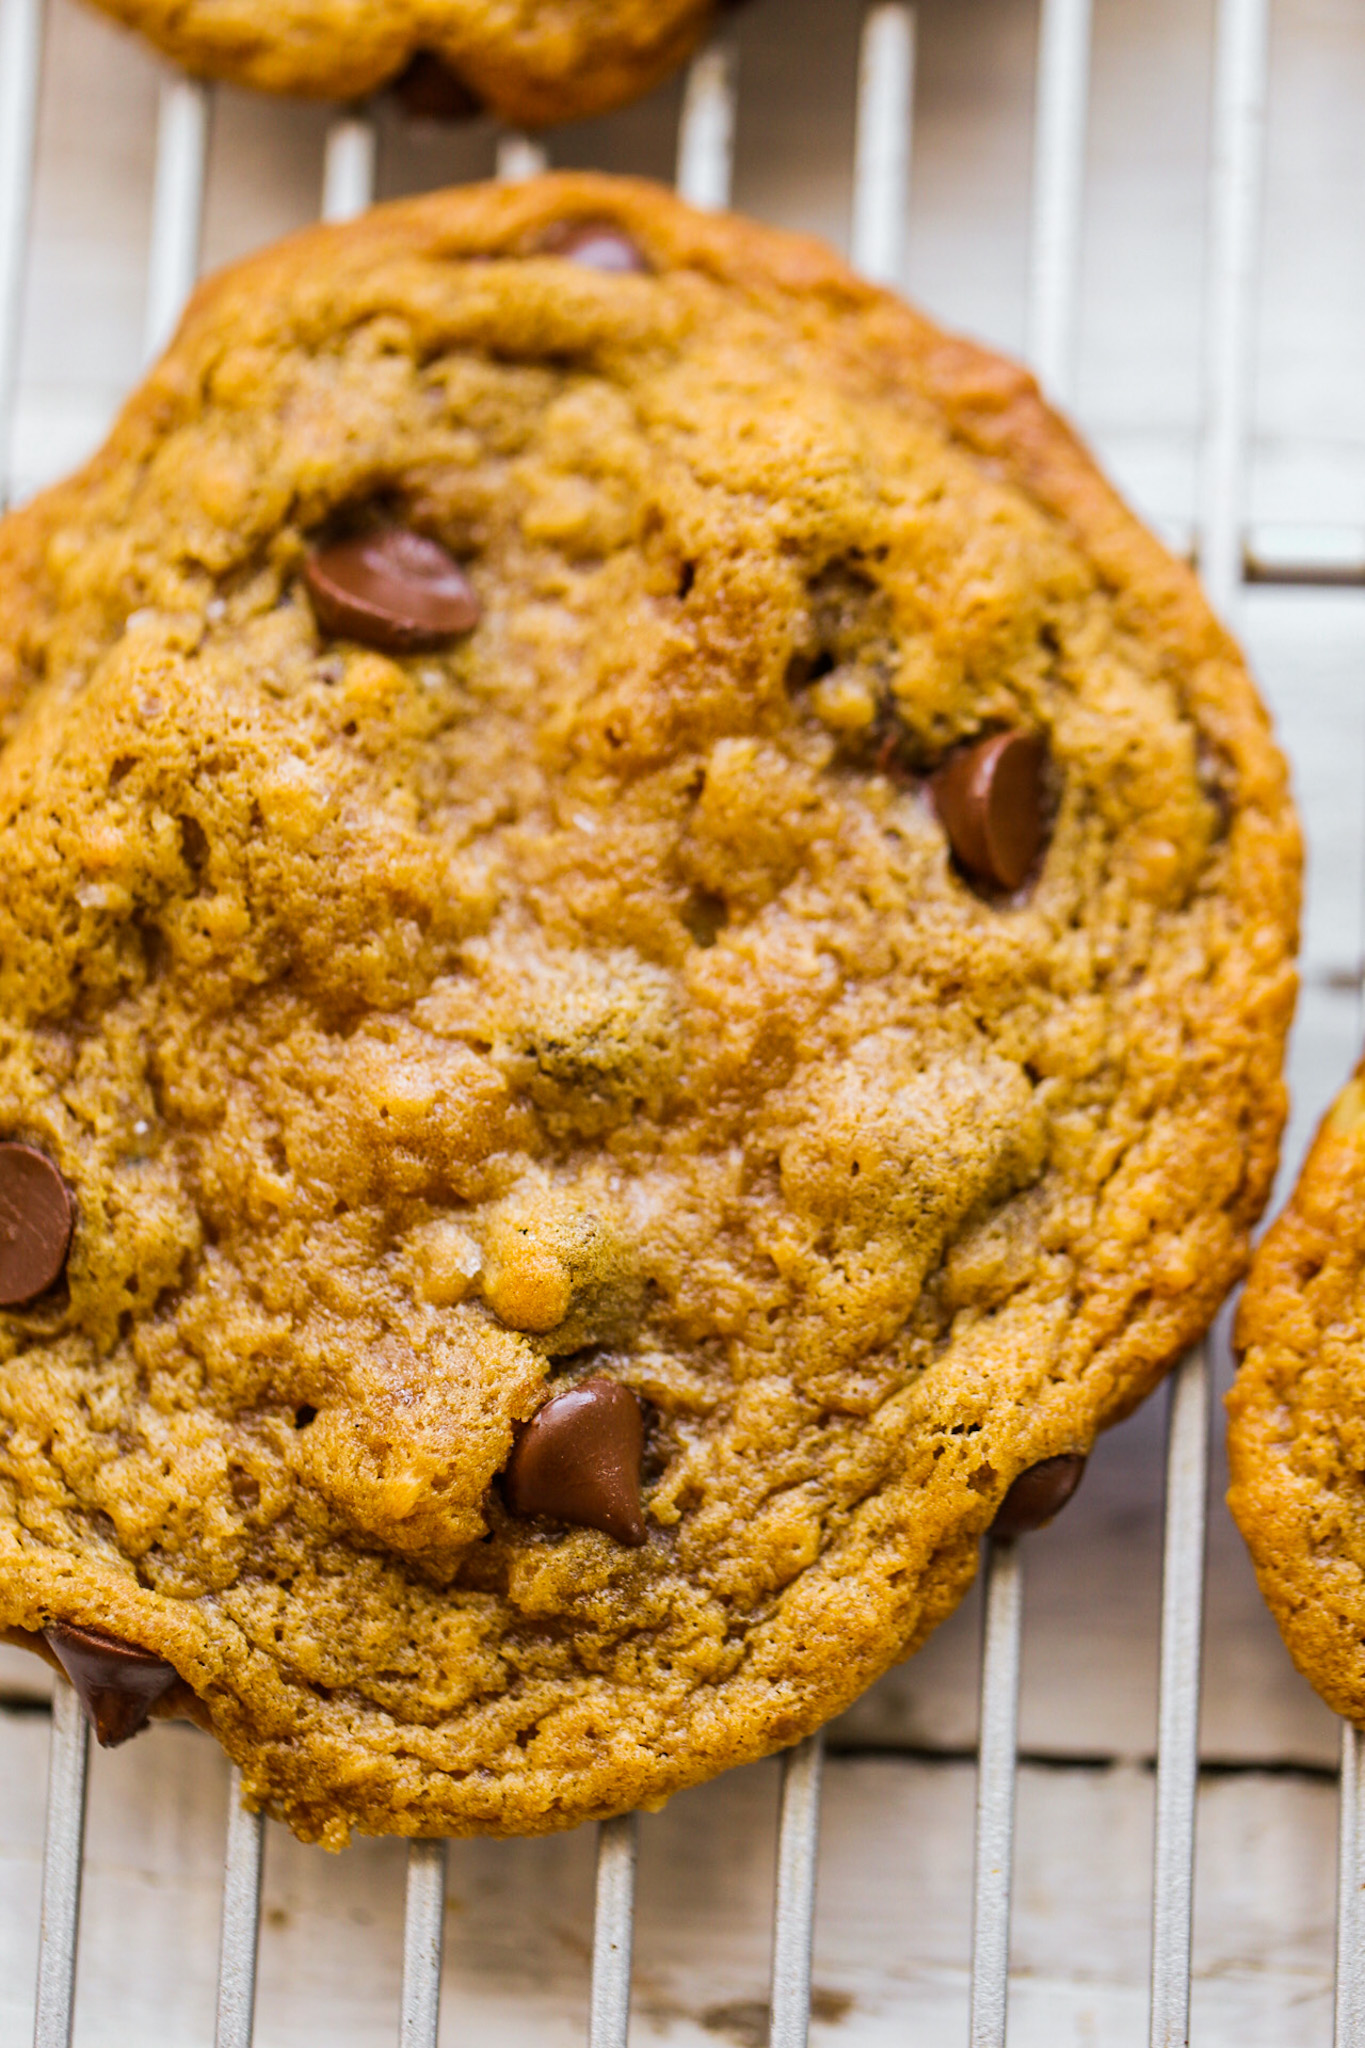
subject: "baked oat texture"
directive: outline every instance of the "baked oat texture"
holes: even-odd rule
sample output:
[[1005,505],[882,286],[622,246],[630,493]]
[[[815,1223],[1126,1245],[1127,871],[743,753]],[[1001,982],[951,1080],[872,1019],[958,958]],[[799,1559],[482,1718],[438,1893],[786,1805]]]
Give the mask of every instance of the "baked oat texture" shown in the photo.
[[1258,1580],[1297,1666],[1333,1709],[1365,1726],[1365,1065],[1343,1091],[1322,1124],[1288,1205],[1256,1250],[1237,1325],[1238,1376],[1229,1395],[1230,1507],[1252,1554]]
[[[433,196],[300,236],[214,280],[88,470],[0,526],[0,1129],[56,1159],[79,1205],[65,1297],[0,1319],[0,1625],[32,1633],[56,1616],[165,1656],[262,1803],[304,1835],[547,1830],[637,1806],[800,1738],[918,1644],[967,1589],[982,1534],[1015,1475],[1124,1416],[1207,1324],[1243,1263],[1277,1155],[1300,858],[1284,771],[1240,658],[1187,573],[1127,513],[1025,373],[939,331],[810,241],[689,209],[651,186],[572,175]],[[300,575],[309,545],[379,511],[440,539],[469,566],[483,619],[447,652],[394,658],[319,634]],[[596,1374],[633,1388],[648,1411],[644,1546],[508,1515],[496,1475],[548,1390]],[[1000,727],[1046,735],[1055,811],[1038,873],[1008,898],[962,878],[921,778],[957,742]],[[652,275],[610,275],[537,251],[581,220],[615,222],[649,258]]]
[[95,0],[102,9],[142,34],[190,72],[264,90],[340,99],[364,96],[393,80],[418,53],[435,56],[477,102],[513,123],[534,127],[604,112],[642,95],[684,63],[715,16],[716,0]]

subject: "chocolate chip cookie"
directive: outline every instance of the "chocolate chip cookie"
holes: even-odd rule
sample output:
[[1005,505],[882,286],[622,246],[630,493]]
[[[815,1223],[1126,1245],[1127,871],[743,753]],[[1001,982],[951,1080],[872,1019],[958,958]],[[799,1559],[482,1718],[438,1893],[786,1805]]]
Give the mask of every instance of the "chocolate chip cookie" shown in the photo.
[[1238,654],[1182,568],[1130,517],[1024,373],[935,328],[809,241],[693,211],[648,185],[561,177],[432,196],[299,237],[211,282],[89,469],[0,526],[0,1277],[0,1624],[64,1663],[114,1737],[150,1712],[193,1712],[241,1763],[250,1795],[304,1835],[548,1830],[637,1806],[800,1738],[916,1646],[963,1595],[990,1524],[1017,1535],[1063,1505],[1097,1430],[1126,1414],[1208,1322],[1242,1265],[1277,1155],[1299,851],[1283,767]]
[[141,33],[190,72],[270,91],[340,99],[359,98],[395,81],[412,113],[448,119],[487,108],[513,124],[534,127],[605,112],[649,91],[687,59],[715,19],[719,0],[291,0],[283,7],[256,0],[96,0],[105,11]]
[[1365,1068],[1343,1090],[1322,1125],[1289,1203],[1256,1250],[1235,1332],[1241,1365],[1229,1395],[1230,1506],[1252,1554],[1258,1580],[1296,1664],[1331,1707],[1359,1723],[1365,1720],[1365,1299]]

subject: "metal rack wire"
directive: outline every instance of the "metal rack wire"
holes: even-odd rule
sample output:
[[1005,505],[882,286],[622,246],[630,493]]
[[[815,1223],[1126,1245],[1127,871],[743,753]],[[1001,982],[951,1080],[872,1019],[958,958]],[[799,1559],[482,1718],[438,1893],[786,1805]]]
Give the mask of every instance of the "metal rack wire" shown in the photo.
[[[1245,541],[1253,306],[1268,64],[1269,0],[1219,0],[1209,220],[1202,487],[1196,551],[1209,596],[1225,616],[1235,614],[1250,558]],[[1201,1345],[1179,1367],[1172,1386],[1167,1457],[1151,1954],[1151,2048],[1188,2042],[1210,1367]],[[1065,404],[1073,385],[1084,179],[1092,0],[1041,0],[1027,328],[1030,355],[1048,393]],[[986,1552],[969,2037],[973,2048],[1004,2048],[1007,2024],[1019,1678],[1025,1606],[1025,1543],[990,1542]],[[915,11],[900,0],[874,0],[863,20],[851,240],[854,264],[879,282],[901,276],[906,234],[915,53]],[[76,1972],[89,1737],[73,1693],[57,1683],[52,1724],[35,2048],[70,2048]],[[8,474],[34,151],[44,0],[0,0],[0,503]],[[213,89],[169,75],[161,88],[145,330],[148,356],[167,339],[198,272]],[[772,1930],[771,2048],[803,2048],[808,2038],[823,1743],[817,1735],[787,1754],[783,1769]],[[233,1771],[225,1858],[216,2048],[251,2048],[265,1825],[240,1807],[240,1775]],[[627,2048],[638,1820],[628,1816],[599,1829],[589,2048]],[[1336,2048],[1365,2048],[1365,1761],[1358,1732],[1342,1729]],[[721,39],[692,63],[677,141],[677,187],[694,205],[722,207],[730,195],[737,89],[735,50]],[[399,2048],[434,2048],[438,2032],[447,1854],[443,1842],[413,1842],[408,1853]],[[362,109],[340,113],[328,130],[319,213],[330,221],[355,215],[373,198],[378,144],[374,124]],[[499,176],[532,176],[547,160],[541,144],[509,133],[498,146]],[[1251,561],[1256,581],[1365,581],[1350,571]]]

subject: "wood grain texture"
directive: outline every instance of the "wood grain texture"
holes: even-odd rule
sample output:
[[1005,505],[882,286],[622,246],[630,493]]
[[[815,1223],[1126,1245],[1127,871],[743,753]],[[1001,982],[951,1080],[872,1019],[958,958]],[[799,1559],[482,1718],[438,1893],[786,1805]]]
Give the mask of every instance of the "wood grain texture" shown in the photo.
[[[814,1980],[817,2048],[843,2043],[958,2048],[966,2020],[973,1769],[968,1763],[839,1756],[827,1765]],[[215,1854],[225,1813],[226,1770],[204,1736],[164,1726],[102,1764],[92,1790],[76,2041],[89,2048],[156,2039],[159,2048],[190,2048],[210,2036],[219,1880]],[[1136,2048],[1144,2038],[1152,1777],[1142,1766],[1025,1768],[1020,1779],[1011,2040],[1015,2048]],[[1200,1806],[1201,1863],[1195,1995],[1197,2039],[1256,2048],[1308,2048],[1327,2039],[1334,1789],[1310,1777],[1249,1773],[1205,1781]],[[642,1824],[633,2041],[691,2048],[726,2042],[754,2048],[763,2041],[778,1769],[763,1764],[681,1798]],[[458,1843],[451,1850],[441,2041],[570,2048],[583,2038],[593,1885],[592,1840],[587,1832],[525,1843]],[[271,1828],[266,1855],[258,2036],[264,2048],[311,2048],[319,2039],[376,2048],[392,2041],[401,1961],[402,1847],[364,1842],[331,1859]],[[0,1843],[0,2037],[20,2042],[29,2027],[46,1722],[28,1715],[5,1726]]]

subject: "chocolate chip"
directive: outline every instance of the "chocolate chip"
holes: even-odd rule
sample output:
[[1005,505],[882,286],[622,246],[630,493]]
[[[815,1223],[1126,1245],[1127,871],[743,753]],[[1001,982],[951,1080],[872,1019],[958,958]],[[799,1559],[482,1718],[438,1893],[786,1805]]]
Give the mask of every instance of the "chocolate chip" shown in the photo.
[[0,1308],[15,1308],[36,1299],[55,1283],[65,1268],[75,1217],[73,1198],[57,1167],[40,1151],[18,1142],[0,1143]]
[[419,51],[395,81],[392,89],[406,113],[414,119],[436,121],[456,121],[470,118],[481,112],[482,102],[452,70],[431,51]]
[[992,1534],[1001,1537],[1016,1537],[1040,1528],[1052,1520],[1070,1500],[1080,1484],[1086,1465],[1085,1455],[1077,1453],[1064,1453],[1043,1460],[1019,1474],[1008,1489],[992,1524]]
[[618,1382],[596,1376],[548,1400],[520,1435],[506,1470],[506,1498],[514,1515],[540,1515],[569,1524],[601,1530],[627,1546],[639,1546],[647,1540],[639,1496],[644,1429],[641,1407],[635,1396]]
[[382,650],[400,653],[435,647],[473,628],[481,614],[478,601],[462,566],[436,541],[405,529],[391,528],[326,548],[307,560],[304,575],[320,625],[328,632],[347,636]]
[[585,267],[612,274],[648,274],[650,266],[640,249],[621,229],[609,222],[580,221],[560,224],[545,237],[540,246],[543,253],[555,255]]
[[102,1748],[115,1747],[132,1738],[146,1725],[152,1706],[178,1681],[175,1669],[160,1657],[97,1631],[65,1622],[53,1622],[44,1631],[45,1638],[65,1670]]
[[956,858],[972,877],[1005,889],[1017,889],[1026,878],[1043,843],[1045,830],[1044,769],[1047,751],[1040,735],[1007,731],[955,750],[935,773],[931,784],[934,800]]

